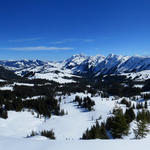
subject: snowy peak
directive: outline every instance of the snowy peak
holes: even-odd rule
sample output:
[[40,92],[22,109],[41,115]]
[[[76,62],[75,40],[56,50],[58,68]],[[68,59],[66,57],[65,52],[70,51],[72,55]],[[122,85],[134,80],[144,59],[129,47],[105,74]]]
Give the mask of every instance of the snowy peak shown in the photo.
[[106,58],[104,56],[98,55],[96,56],[90,56],[86,58],[88,59],[85,59],[78,67],[77,65],[75,70],[74,68],[75,73],[82,74],[93,74],[96,70],[100,63],[104,61],[103,60]]
[[71,69],[79,65],[89,57],[87,57],[81,54],[76,54],[78,55],[74,55],[70,58],[64,61],[64,67],[69,68],[67,69]]

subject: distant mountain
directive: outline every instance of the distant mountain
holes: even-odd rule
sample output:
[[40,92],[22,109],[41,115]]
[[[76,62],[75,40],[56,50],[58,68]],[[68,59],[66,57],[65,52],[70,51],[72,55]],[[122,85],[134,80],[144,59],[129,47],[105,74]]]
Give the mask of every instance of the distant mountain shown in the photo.
[[150,70],[150,57],[142,56],[123,56],[111,54],[106,57],[101,55],[93,56],[86,56],[80,54],[74,55],[68,59],[61,62],[55,62],[36,60],[30,60],[6,61],[0,61],[0,65],[1,65],[8,69],[13,71],[17,74],[23,76],[32,72],[33,77],[37,77],[37,75],[41,77],[42,75],[50,73],[50,76],[54,75],[54,78],[56,78],[56,81],[59,76],[67,78],[65,77],[70,77],[73,75],[87,76],[90,77],[102,75],[113,74],[137,73],[142,72],[146,70]]
[[6,61],[8,60],[0,61],[0,65],[1,65],[11,70],[17,71],[20,70],[29,68],[33,68],[38,66],[42,66],[46,63],[45,62],[38,60],[29,60],[26,59],[22,60],[10,60]]
[[75,77],[77,77],[73,75],[70,69],[65,68],[65,69],[63,68],[64,64],[64,62],[52,62],[48,61],[32,60],[28,60],[24,59],[26,60],[20,60],[16,61],[10,60],[0,61],[0,65],[1,65],[7,69],[12,71],[16,74],[23,77],[27,77],[30,79],[38,79],[36,78],[51,80],[61,83],[64,83],[75,82],[71,79]]
[[82,75],[87,74],[93,76],[93,75],[96,76],[103,74],[103,75],[108,74],[120,74],[125,73],[138,72],[146,70],[150,70],[150,57],[138,56],[123,56],[111,54],[106,57],[100,55],[94,56],[86,57],[82,55],[75,55],[69,59],[68,58],[65,62],[65,66],[64,67],[71,69],[74,75],[75,74]]
[[87,76],[92,75],[97,71],[98,71],[99,65],[105,58],[104,56],[99,55],[95,56],[91,56],[87,57],[82,55],[73,55],[71,58],[66,60],[64,64],[65,64],[64,67],[64,68],[68,68],[71,69],[72,73],[78,75],[89,75]]

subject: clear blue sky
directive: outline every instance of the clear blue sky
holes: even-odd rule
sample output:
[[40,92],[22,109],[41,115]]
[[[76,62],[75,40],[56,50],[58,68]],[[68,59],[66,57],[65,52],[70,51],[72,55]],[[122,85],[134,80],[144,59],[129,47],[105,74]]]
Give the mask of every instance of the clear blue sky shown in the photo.
[[69,57],[74,54],[81,53],[88,55],[93,55],[100,54],[105,55],[112,53],[126,55],[150,55],[150,0],[1,0],[0,3],[0,59],[22,59],[24,58],[33,59],[37,58],[47,60],[61,60]]

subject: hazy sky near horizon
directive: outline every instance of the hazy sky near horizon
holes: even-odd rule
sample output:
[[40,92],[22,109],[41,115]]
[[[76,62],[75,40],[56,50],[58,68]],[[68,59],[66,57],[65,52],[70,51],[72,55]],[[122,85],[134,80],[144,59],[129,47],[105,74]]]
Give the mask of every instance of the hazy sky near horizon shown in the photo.
[[2,0],[0,3],[0,59],[21,59],[25,58],[30,59],[57,60],[61,60],[69,57],[74,54],[82,53],[88,55],[96,55],[98,54],[107,55],[111,53],[126,55],[150,55],[150,0]]

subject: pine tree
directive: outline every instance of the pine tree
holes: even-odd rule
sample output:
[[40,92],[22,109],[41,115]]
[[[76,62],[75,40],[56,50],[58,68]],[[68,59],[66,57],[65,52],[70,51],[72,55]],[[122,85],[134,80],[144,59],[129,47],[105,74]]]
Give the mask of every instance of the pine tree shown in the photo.
[[118,114],[114,117],[111,131],[113,137],[116,138],[122,138],[122,135],[128,135],[129,131],[129,124],[127,122],[125,117],[121,114]]
[[101,123],[101,125],[99,125],[98,121],[96,121],[96,125],[94,125],[90,128],[92,129],[87,129],[84,134],[83,133],[82,139],[108,139],[108,138],[105,127],[105,123]]
[[109,129],[111,133],[113,137],[114,138],[122,138],[123,135],[128,135],[129,131],[129,124],[126,119],[126,117],[123,113],[122,109],[121,108],[117,108],[117,107],[113,109],[113,113],[114,115],[113,117],[109,117],[111,118],[106,120],[109,122],[106,122],[106,127],[108,131]]
[[41,136],[44,136],[50,139],[55,139],[56,138],[54,133],[53,130],[47,131],[49,130],[44,130],[40,132]]
[[129,124],[130,123],[135,119],[135,114],[133,110],[133,108],[129,108],[128,110],[127,108],[125,114],[126,120]]
[[149,108],[147,106],[147,101],[145,101],[144,106],[145,109]]
[[143,120],[145,119],[141,120],[138,122],[137,123],[137,128],[135,129],[133,129],[135,135],[135,139],[138,139],[145,138],[147,134],[149,131],[145,120]]

